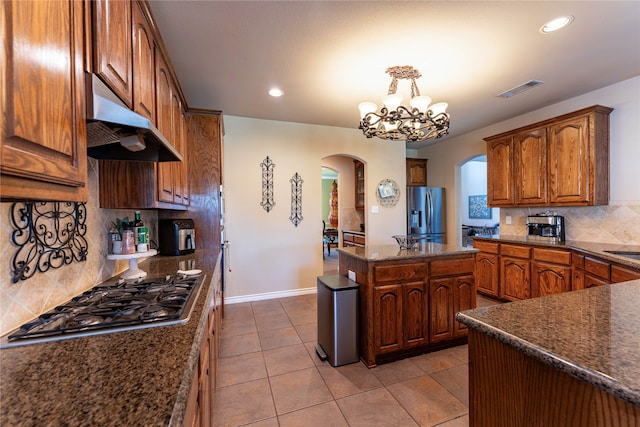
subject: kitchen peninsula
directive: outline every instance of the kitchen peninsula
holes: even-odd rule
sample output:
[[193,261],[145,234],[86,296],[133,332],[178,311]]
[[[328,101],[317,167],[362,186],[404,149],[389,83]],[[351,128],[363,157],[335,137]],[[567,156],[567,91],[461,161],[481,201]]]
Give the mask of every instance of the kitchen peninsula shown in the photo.
[[640,360],[637,355],[640,344],[640,280],[625,282],[477,309],[458,313],[456,319],[469,327],[469,358],[470,424],[476,426],[504,427],[517,425],[562,426],[640,426]]
[[475,249],[429,242],[420,242],[413,250],[400,249],[398,245],[391,245],[339,248],[339,274],[347,277],[355,275],[355,280],[359,285],[360,357],[368,367],[429,351],[463,343],[466,339],[467,328],[455,321],[455,312],[474,308],[476,304],[474,270]]

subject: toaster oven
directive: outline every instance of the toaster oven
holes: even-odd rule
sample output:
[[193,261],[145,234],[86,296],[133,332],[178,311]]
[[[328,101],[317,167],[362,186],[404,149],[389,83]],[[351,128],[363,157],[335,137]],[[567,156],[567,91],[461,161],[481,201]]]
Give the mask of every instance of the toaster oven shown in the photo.
[[195,225],[193,219],[161,219],[158,224],[159,250],[160,254],[165,255],[183,255],[195,252]]

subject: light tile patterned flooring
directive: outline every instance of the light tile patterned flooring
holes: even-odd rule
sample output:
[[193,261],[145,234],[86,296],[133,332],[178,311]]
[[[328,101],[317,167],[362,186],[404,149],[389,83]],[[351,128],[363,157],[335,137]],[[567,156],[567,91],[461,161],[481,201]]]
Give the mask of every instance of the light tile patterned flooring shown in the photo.
[[[368,426],[430,426],[451,427],[468,426],[468,364],[466,345],[414,357],[368,369],[362,362],[336,367],[319,359],[314,349],[317,338],[317,315],[315,294],[231,305],[226,306],[217,371],[217,384],[213,417],[215,426]],[[492,303],[480,298],[479,305]]]
[[451,427],[468,425],[468,397],[467,346],[461,346],[367,369],[361,362],[334,368],[327,362],[322,362],[315,353],[316,335],[316,295],[308,295],[281,299],[231,305],[226,305],[217,375],[217,388],[215,396],[214,425],[219,426],[434,426]]

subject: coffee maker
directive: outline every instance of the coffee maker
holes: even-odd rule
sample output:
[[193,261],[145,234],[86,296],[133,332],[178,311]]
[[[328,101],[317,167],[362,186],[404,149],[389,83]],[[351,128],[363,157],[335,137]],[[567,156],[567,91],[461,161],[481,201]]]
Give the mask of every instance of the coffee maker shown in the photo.
[[564,217],[548,212],[539,213],[532,216],[528,216],[526,221],[528,233],[527,240],[538,240],[550,242],[565,242],[565,234]]

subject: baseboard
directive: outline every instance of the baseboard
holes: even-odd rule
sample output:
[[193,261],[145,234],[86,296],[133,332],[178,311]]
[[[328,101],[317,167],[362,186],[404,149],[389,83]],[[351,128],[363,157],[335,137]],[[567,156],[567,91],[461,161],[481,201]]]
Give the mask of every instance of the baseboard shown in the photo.
[[305,288],[293,290],[281,291],[264,293],[260,294],[256,294],[234,297],[229,297],[225,296],[224,301],[225,305],[232,304],[256,301],[290,297],[295,296],[314,294],[318,291],[316,287],[312,287],[310,288]]

